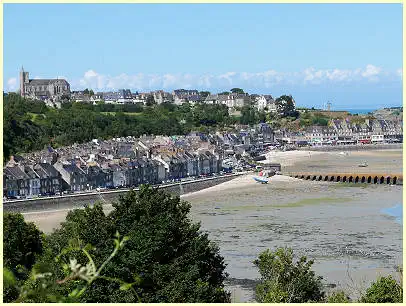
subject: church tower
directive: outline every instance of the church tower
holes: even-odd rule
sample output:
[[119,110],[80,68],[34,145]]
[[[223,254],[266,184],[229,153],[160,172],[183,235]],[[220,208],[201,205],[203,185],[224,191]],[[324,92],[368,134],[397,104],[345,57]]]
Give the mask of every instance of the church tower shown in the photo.
[[25,84],[29,83],[29,73],[24,71],[23,67],[22,66],[20,73],[20,94],[23,98],[25,95]]

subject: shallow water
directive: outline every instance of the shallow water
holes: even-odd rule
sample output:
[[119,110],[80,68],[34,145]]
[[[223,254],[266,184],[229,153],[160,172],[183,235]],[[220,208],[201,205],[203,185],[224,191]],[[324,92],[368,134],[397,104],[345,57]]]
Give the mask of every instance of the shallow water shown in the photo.
[[[396,266],[402,264],[402,227],[390,213],[394,206],[402,202],[402,186],[378,185],[364,185],[360,187],[351,187],[337,183],[295,180],[286,181],[274,181],[267,185],[251,184],[241,188],[224,190],[210,194],[197,194],[188,196],[186,200],[192,203],[191,218],[196,221],[201,221],[202,227],[219,246],[220,251],[228,265],[227,270],[230,275],[229,288],[233,294],[235,301],[245,302],[253,300],[253,287],[259,275],[252,262],[262,251],[283,246],[292,247],[296,255],[305,255],[315,260],[314,269],[316,273],[324,277],[325,284],[333,284],[345,289],[354,297],[380,274],[394,273]],[[373,159],[381,164],[382,153],[378,152]]]
[[403,220],[403,208],[402,204],[399,204],[395,206],[390,208],[384,209],[382,211],[383,213],[388,215],[394,217],[398,223],[402,224]]

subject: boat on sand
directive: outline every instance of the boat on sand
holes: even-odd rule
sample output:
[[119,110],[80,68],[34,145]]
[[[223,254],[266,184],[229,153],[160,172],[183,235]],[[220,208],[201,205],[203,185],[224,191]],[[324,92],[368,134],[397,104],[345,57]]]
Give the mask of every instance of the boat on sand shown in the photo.
[[275,175],[275,172],[268,170],[264,170],[259,172],[258,176],[254,176],[253,178],[256,182],[264,184],[267,184],[272,176]]

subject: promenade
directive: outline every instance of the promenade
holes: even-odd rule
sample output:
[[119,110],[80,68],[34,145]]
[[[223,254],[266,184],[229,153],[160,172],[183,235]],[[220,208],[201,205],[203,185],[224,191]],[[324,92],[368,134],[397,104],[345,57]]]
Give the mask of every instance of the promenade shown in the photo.
[[304,147],[298,148],[298,150],[305,151],[320,151],[324,152],[335,151],[353,151],[376,150],[399,149],[403,149],[403,143],[395,143],[393,144],[366,144],[344,145],[328,145],[320,146]]
[[[126,193],[131,189],[124,189],[101,191],[97,191],[59,196],[46,197],[29,199],[24,199],[8,201],[3,203],[3,211],[8,212],[26,212],[39,211],[80,208],[86,205],[91,205],[99,201],[106,203],[110,203],[119,199],[119,197]],[[205,189],[228,181],[247,173],[246,172],[232,174],[219,176],[169,184],[155,185],[154,187],[168,191],[168,192],[176,195],[180,195]],[[132,190],[138,191],[139,187]]]

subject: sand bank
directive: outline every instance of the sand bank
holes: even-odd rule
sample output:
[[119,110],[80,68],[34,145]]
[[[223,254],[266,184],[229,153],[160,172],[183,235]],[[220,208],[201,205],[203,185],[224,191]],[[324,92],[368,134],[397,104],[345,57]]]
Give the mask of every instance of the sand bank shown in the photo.
[[[188,197],[198,195],[210,194],[218,192],[236,190],[247,187],[248,187],[260,184],[258,182],[254,181],[253,176],[257,175],[254,173],[237,177],[230,181],[195,192],[190,193],[180,196],[186,200]],[[276,175],[272,177],[271,176],[269,184],[276,183],[298,181],[298,180],[287,176],[281,175]]]
[[259,162],[262,163],[280,163],[282,167],[287,166],[292,166],[294,163],[311,159],[321,155],[332,154],[337,154],[337,152],[332,153],[328,152],[319,152],[307,150],[308,151],[296,150],[291,151],[272,151],[265,154],[266,160]]

